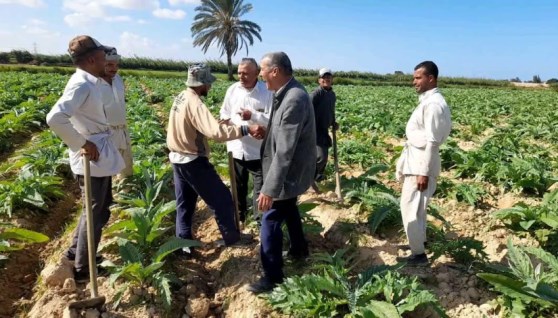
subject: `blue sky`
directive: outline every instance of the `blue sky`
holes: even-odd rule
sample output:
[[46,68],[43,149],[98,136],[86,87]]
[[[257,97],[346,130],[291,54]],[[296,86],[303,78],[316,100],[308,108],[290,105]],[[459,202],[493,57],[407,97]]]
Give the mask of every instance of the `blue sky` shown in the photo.
[[[538,75],[544,80],[558,76],[558,0],[521,1],[517,0],[450,1],[374,0],[319,1],[285,0],[247,0],[255,9],[242,18],[254,21],[262,27],[262,41],[249,48],[249,55],[259,59],[265,52],[281,50],[290,55],[294,67],[318,69],[325,66],[337,70],[368,71],[383,74],[399,70],[409,74],[418,62],[426,59],[436,61],[442,75],[504,79],[518,77],[522,80],[531,80],[533,75]],[[193,48],[190,28],[198,0],[0,0],[0,51],[23,49],[33,51],[35,46],[39,53],[64,53],[71,38],[79,34],[90,34],[104,44],[116,46],[124,56],[139,56],[197,61],[208,59],[223,59],[218,48],[213,47],[205,54],[198,48]],[[237,61],[247,54],[243,51],[232,59]]]

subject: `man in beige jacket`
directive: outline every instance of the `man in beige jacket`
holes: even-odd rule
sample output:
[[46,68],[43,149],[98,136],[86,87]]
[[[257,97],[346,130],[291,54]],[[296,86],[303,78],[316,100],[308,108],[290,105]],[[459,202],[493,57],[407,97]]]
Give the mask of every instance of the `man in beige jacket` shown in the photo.
[[207,137],[218,141],[226,141],[240,138],[247,135],[257,139],[262,139],[266,130],[261,126],[255,125],[233,126],[218,122],[203,103],[200,97],[207,95],[215,78],[210,72],[209,68],[201,63],[190,67],[188,71],[187,88],[176,97],[170,112],[169,123],[167,133],[167,145],[170,151],[169,158],[174,170],[174,178],[177,207],[176,224],[176,237],[188,239],[193,239],[192,230],[192,218],[195,211],[198,196],[200,196],[215,213],[217,223],[223,238],[218,244],[226,246],[236,245],[241,242],[241,235],[234,222],[234,207],[231,194],[224,184],[208,159],[209,149]]

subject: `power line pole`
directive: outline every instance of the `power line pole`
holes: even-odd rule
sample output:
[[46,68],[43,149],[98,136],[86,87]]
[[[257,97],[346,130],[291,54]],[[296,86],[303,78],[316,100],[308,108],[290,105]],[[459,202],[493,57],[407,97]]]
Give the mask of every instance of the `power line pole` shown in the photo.
[[33,44],[33,51],[34,55],[37,55],[38,54],[37,49],[37,44],[35,41]]

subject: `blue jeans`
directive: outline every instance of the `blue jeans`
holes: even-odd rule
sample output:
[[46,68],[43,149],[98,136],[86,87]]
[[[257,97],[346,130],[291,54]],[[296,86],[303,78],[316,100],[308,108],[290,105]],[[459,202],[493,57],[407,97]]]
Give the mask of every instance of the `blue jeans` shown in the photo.
[[207,157],[199,157],[192,161],[184,164],[173,164],[174,179],[177,210],[176,217],[176,236],[182,238],[189,239],[193,239],[192,232],[192,220],[195,210],[198,196],[200,196],[212,211],[214,211],[217,223],[222,236],[226,244],[231,244],[237,241],[240,237],[240,233],[236,226],[234,219],[234,207],[231,193],[222,181]]
[[308,249],[306,240],[304,236],[301,220],[297,205],[297,197],[289,199],[274,201],[270,210],[266,211],[263,215],[260,235],[261,245],[261,250],[260,250],[262,266],[264,271],[264,277],[273,283],[281,283],[284,277],[282,269],[283,268],[282,247],[283,235],[281,227],[284,220],[286,223],[290,240],[290,247],[289,252],[294,255],[304,255],[308,253]]

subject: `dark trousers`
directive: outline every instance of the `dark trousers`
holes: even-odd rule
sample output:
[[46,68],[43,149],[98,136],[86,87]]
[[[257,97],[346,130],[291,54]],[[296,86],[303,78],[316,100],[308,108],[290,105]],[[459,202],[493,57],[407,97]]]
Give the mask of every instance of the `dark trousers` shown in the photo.
[[238,199],[238,206],[240,217],[240,221],[244,222],[246,218],[248,209],[247,204],[248,187],[249,175],[252,175],[253,183],[253,196],[252,205],[253,215],[255,220],[259,219],[260,215],[257,208],[257,201],[263,182],[261,160],[249,160],[234,159],[234,164],[236,184]]
[[266,211],[263,215],[260,233],[261,247],[260,251],[263,270],[265,278],[272,282],[277,283],[281,282],[284,276],[282,269],[283,265],[282,250],[283,233],[281,227],[284,220],[286,223],[290,240],[290,246],[289,253],[293,255],[308,255],[308,248],[306,240],[304,236],[301,219],[297,205],[297,197],[286,200],[274,201],[270,210]]
[[316,147],[317,155],[316,170],[315,179],[316,181],[320,181],[324,179],[325,168],[326,168],[328,157],[328,153],[329,147],[325,146],[317,145]]
[[207,157],[199,157],[190,162],[183,164],[173,164],[175,190],[177,210],[176,219],[176,236],[182,238],[189,239],[193,239],[192,232],[192,219],[195,211],[198,195],[202,198],[209,208],[214,211],[219,229],[226,244],[231,244],[237,241],[240,237],[240,233],[236,226],[234,219],[234,211],[232,197],[229,190],[222,181]]
[[[106,177],[91,177],[92,206],[93,222],[95,245],[95,253],[96,253],[101,237],[103,227],[108,221],[110,217],[110,212],[109,208],[113,201],[111,185],[112,185],[112,177],[108,176]],[[72,243],[70,247],[66,252],[66,256],[71,259],[75,258],[75,266],[76,271],[87,271],[89,267],[88,258],[87,231],[87,220],[85,208],[85,199],[84,176],[76,175],[81,190],[83,202],[83,210],[73,237]]]

